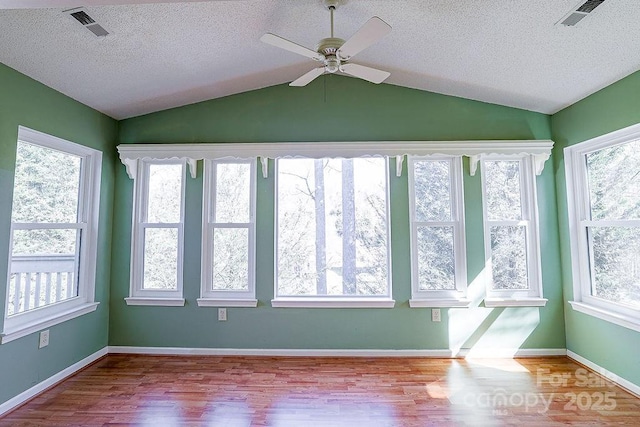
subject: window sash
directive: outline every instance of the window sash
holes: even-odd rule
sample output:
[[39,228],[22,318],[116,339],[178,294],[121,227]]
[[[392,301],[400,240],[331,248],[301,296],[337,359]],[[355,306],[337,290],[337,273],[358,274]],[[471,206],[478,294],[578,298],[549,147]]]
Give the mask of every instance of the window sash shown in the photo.
[[[280,228],[279,219],[279,209],[280,201],[279,186],[280,176],[279,172],[280,158],[276,159],[275,170],[275,235],[274,239],[275,243],[275,255],[274,259],[275,265],[274,295],[275,297],[274,302],[291,300],[314,301],[320,301],[325,302],[343,300],[356,305],[357,301],[390,300],[392,293],[391,276],[392,278],[391,263],[391,234],[390,203],[389,168],[388,157],[382,157],[384,159],[385,205],[386,224],[385,225],[385,234],[387,251],[386,258],[387,265],[386,290],[385,294],[370,294],[366,295],[350,294],[324,294],[320,295],[298,294],[284,294],[279,290],[280,276],[278,267],[280,258],[279,249],[279,239],[278,237]],[[310,158],[304,157],[305,160],[331,160],[334,158]],[[355,160],[363,157],[347,157],[343,158]],[[368,156],[371,157],[379,157],[381,156]]]
[[[220,159],[215,160],[210,159],[205,161],[204,171],[202,229],[203,231],[201,265],[201,288],[199,305],[207,305],[205,300],[221,300],[234,301],[238,304],[248,304],[255,300],[255,257],[256,245],[255,241],[256,229],[256,196],[257,174],[257,159],[245,160]],[[214,264],[215,258],[214,238],[216,229],[247,229],[247,289],[214,289]],[[249,165],[249,222],[215,222],[215,218],[218,188],[217,177],[218,165],[243,164]]]
[[[167,160],[149,161],[140,159],[135,182],[134,197],[134,223],[132,235],[131,278],[130,297],[137,298],[173,299],[182,298],[183,292],[184,229],[185,196],[186,178],[186,161]],[[145,263],[146,229],[177,229],[177,266],[176,289],[145,288]],[[180,200],[179,214],[180,222],[148,222],[150,171],[150,165],[166,165],[181,165]]]
[[[542,298],[542,292],[538,219],[536,196],[536,186],[532,155],[484,155],[481,160],[481,175],[483,198],[483,212],[485,259],[489,261],[485,268],[485,277],[487,298],[511,299],[528,298]],[[528,287],[524,289],[495,289],[493,278],[493,255],[491,245],[492,227],[524,227],[525,233],[526,268]],[[517,161],[519,164],[521,219],[517,220],[489,220],[487,208],[487,177],[485,163],[495,161]]]
[[[409,190],[411,265],[412,300],[436,300],[447,299],[460,300],[465,298],[467,286],[466,267],[466,248],[465,239],[462,161],[461,157],[455,156],[435,155],[431,156],[410,156],[408,160]],[[418,230],[422,227],[451,227],[453,231],[454,281],[454,289],[420,289],[421,278],[419,272],[420,267],[418,247],[419,243]],[[449,162],[450,214],[450,221],[416,221],[416,187],[415,166],[416,162],[430,161],[436,162],[445,161]]]
[[[25,143],[49,149],[80,158],[78,201],[76,208],[76,222],[62,223],[27,222],[12,222],[10,230],[5,311],[2,343],[27,335],[41,327],[51,326],[94,310],[97,305],[94,301],[97,251],[97,238],[101,177],[102,155],[100,151],[20,126],[18,130],[18,144]],[[11,274],[14,248],[13,236],[15,230],[54,230],[57,229],[77,230],[73,265],[74,279],[74,295],[65,299],[8,316]],[[44,286],[48,286],[46,277]],[[48,287],[44,292],[49,292]]]
[[633,137],[617,140],[611,140],[603,139],[599,141],[589,142],[565,148],[568,200],[568,205],[570,212],[570,221],[575,224],[576,233],[571,233],[572,247],[572,259],[574,274],[574,299],[579,302],[583,302],[613,313],[619,313],[633,319],[640,324],[640,311],[624,303],[610,300],[594,295],[595,281],[595,263],[593,257],[593,243],[589,236],[589,229],[601,227],[631,227],[635,228],[640,227],[640,220],[636,219],[596,220],[591,220],[591,202],[587,162],[587,156],[598,151],[633,141],[638,138]]

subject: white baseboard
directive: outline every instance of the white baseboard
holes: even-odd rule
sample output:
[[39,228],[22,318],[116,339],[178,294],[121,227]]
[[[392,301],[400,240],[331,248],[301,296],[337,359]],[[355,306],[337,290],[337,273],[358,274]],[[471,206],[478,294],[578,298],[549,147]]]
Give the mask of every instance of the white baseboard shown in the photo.
[[55,374],[43,381],[26,390],[18,395],[0,404],[0,416],[1,416],[25,402],[41,393],[50,387],[63,380],[102,357],[108,353],[108,348],[105,347],[86,357],[78,362]]
[[466,358],[530,358],[556,356],[566,356],[567,350],[563,348],[523,349],[514,348],[473,348],[469,349],[461,349],[455,352],[455,357]]
[[478,351],[463,349],[456,351],[450,349],[416,350],[346,349],[248,349],[226,348],[195,348],[159,347],[109,346],[109,353],[165,355],[203,355],[226,356],[273,356],[306,357],[418,357],[441,358],[473,357],[496,358],[529,357],[562,356],[566,355],[566,349],[490,349]]
[[109,346],[109,353],[139,354],[162,355],[202,355],[225,356],[252,356],[317,357],[422,357],[445,358],[452,357],[452,352],[448,350],[390,350],[368,349],[250,349],[228,348],[191,348],[169,347],[141,347],[119,346]]
[[567,350],[567,357],[576,361],[613,382],[624,388],[637,396],[640,396],[640,386],[629,381],[609,371],[604,368],[572,351]]

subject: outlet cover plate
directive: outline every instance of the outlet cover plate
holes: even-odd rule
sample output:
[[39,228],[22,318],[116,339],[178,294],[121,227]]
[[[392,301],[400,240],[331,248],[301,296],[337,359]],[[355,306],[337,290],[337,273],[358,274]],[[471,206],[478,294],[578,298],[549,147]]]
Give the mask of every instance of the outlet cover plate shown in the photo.
[[39,335],[39,348],[42,348],[48,346],[49,342],[49,330],[43,330],[45,331],[41,331]]

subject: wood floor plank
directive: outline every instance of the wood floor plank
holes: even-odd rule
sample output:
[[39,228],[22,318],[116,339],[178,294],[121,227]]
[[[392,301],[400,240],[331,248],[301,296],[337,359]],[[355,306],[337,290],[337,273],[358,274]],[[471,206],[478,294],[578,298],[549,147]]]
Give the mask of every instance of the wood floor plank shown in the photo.
[[619,425],[640,426],[640,399],[567,358],[547,358],[483,360],[405,358],[328,358],[109,355],[0,419],[0,426],[129,426],[421,426],[540,426],[569,425],[590,426]]

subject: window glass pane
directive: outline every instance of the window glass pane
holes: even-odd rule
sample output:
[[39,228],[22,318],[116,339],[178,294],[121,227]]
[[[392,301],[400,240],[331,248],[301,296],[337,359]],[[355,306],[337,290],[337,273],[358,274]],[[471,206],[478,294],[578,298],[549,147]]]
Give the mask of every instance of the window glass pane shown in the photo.
[[520,166],[520,161],[484,161],[484,167],[486,191],[485,195],[486,199],[487,207],[488,220],[518,220],[522,218],[521,211]]
[[216,164],[216,184],[215,207],[214,206],[215,217],[214,222],[221,223],[246,223],[250,222],[250,194],[251,168],[250,164]]
[[388,291],[388,262],[386,182],[386,160],[378,158],[368,159],[278,159],[278,295],[386,295]]
[[418,261],[419,290],[455,290],[454,235],[453,227],[419,227],[417,231]]
[[419,222],[432,221],[447,221],[451,220],[451,200],[450,161],[414,161],[415,220]]
[[591,219],[596,220],[640,219],[640,168],[640,140],[603,149],[586,155],[591,213]]
[[[350,262],[355,269],[355,282],[352,289],[358,294],[371,295],[385,295],[387,292],[388,260],[386,184],[386,161],[381,158],[359,158],[351,160],[343,160],[343,181],[345,177],[345,165],[353,164],[354,184],[353,196],[355,214],[352,219],[343,217],[343,286],[346,281],[345,266]],[[343,192],[343,214],[348,213],[348,202],[344,197],[344,192],[350,190],[349,186]],[[353,231],[350,237],[346,234],[346,228],[350,227],[351,221],[355,221]],[[347,238],[355,243],[354,245],[344,243]],[[355,266],[353,266],[352,258],[355,258]],[[354,251],[350,255],[348,251]]]
[[176,223],[180,222],[182,177],[183,166],[180,164],[149,164],[149,170],[148,193],[148,201],[147,222],[152,223]]
[[20,255],[32,256],[47,255],[75,255],[76,251],[76,245],[78,234],[78,230],[74,229],[41,229],[39,230],[14,230],[13,235],[13,250],[12,254],[15,256]]
[[72,298],[78,295],[76,278],[78,269],[77,260],[77,250],[80,231],[75,229],[56,229],[54,230],[14,230],[9,283],[9,291],[7,305],[7,315],[12,315]]
[[636,228],[614,227],[589,227],[588,232],[590,238],[593,264],[592,268],[594,277],[592,282],[593,290],[593,295],[614,302],[629,305],[636,308],[640,308],[640,230]]
[[[316,270],[316,234],[318,234],[320,260],[324,254],[321,244],[326,242],[326,236],[323,229],[324,221],[325,205],[334,202],[318,196],[318,219],[316,225],[316,190],[320,196],[325,186],[320,186],[316,189],[314,170],[314,161],[317,165],[321,177],[323,169],[328,163],[321,160],[303,159],[278,159],[278,198],[277,202],[278,226],[277,242],[278,252],[278,294],[283,295],[317,295],[326,294],[326,269],[321,266],[327,262],[320,262],[320,268]],[[331,169],[327,169],[327,174],[336,173]]]
[[169,290],[177,290],[178,231],[178,228],[146,228],[144,242],[144,266],[143,289]]
[[213,290],[235,290],[239,291],[248,290],[249,250],[249,234],[248,229],[244,228],[214,228],[213,249]]
[[12,217],[12,222],[37,222],[60,223],[73,223],[77,221],[81,158],[76,156],[47,148],[18,141],[17,146]]
[[490,228],[491,232],[491,240],[493,288],[499,290],[528,289],[526,245],[526,231],[525,227],[513,226],[495,226]]

